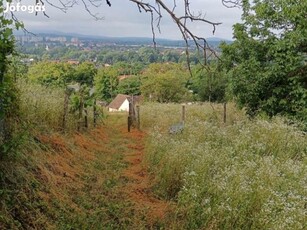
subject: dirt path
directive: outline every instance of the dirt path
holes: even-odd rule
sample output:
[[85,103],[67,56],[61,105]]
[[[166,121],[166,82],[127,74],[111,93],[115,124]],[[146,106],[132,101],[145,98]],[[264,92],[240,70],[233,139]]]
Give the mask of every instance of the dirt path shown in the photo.
[[129,134],[126,125],[127,116],[118,114],[108,116],[104,125],[83,133],[78,133],[70,137],[58,135],[40,136],[40,142],[46,146],[46,152],[38,151],[34,158],[38,161],[38,168],[35,174],[36,178],[44,187],[39,193],[39,199],[43,201],[51,214],[50,220],[59,220],[55,223],[50,221],[51,229],[165,229],[168,214],[172,210],[169,202],[155,197],[152,188],[152,178],[148,175],[144,161],[144,152],[146,133],[133,129]]
[[124,190],[127,195],[135,205],[136,208],[140,210],[146,211],[147,215],[147,221],[151,224],[158,222],[164,219],[167,213],[170,208],[170,203],[166,201],[158,199],[159,198],[155,197],[152,191],[152,181],[148,174],[143,161],[144,155],[145,133],[135,129],[133,129],[129,134],[126,129],[122,128],[121,131],[124,137],[128,139],[129,141],[127,145],[129,151],[124,154],[124,160],[128,162],[128,166],[123,172],[123,176],[129,180],[124,189]]

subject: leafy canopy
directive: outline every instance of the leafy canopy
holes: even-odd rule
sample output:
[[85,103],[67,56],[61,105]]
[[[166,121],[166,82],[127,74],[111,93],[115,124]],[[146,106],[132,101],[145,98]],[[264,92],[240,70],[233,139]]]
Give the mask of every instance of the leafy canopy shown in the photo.
[[65,63],[59,62],[61,63],[47,61],[43,61],[34,64],[29,67],[28,74],[28,78],[32,81],[40,84],[46,86],[60,86],[64,87],[68,82],[71,82],[76,75],[75,70],[71,64]]
[[193,67],[193,76],[190,87],[197,96],[199,100],[204,101],[216,102],[218,103],[226,101],[227,79],[227,74],[226,76],[225,70],[223,70],[215,63],[211,63],[208,69],[204,69],[201,65],[197,65]]
[[143,96],[148,99],[153,101],[162,102],[160,103],[169,102],[178,102],[186,99],[190,96],[188,89],[186,88],[189,78],[189,74],[188,70],[179,64],[171,63],[156,63],[151,65],[143,72],[141,79],[141,91]]
[[242,18],[243,22],[234,26],[234,37],[236,40],[230,45],[222,45],[223,55],[223,60],[225,65],[231,73],[231,84],[233,91],[240,105],[246,107],[248,114],[253,115],[263,112],[271,116],[279,114],[294,118],[298,118],[306,121],[307,113],[307,67],[306,63],[307,57],[307,1],[293,0],[255,0],[253,1],[244,1]]
[[120,94],[133,95],[140,95],[140,88],[141,84],[140,77],[138,76],[128,76],[128,77],[124,79],[119,81],[117,88],[117,92]]
[[99,98],[108,102],[112,100],[116,95],[118,83],[118,76],[119,74],[118,69],[113,67],[114,66],[111,66],[107,67],[103,67],[99,68],[96,76],[95,77],[95,83],[96,93],[98,97]]

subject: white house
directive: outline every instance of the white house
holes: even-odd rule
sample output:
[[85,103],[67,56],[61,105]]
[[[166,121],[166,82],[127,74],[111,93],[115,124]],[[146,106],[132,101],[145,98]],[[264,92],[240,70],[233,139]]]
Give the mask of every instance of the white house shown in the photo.
[[125,111],[128,112],[129,110],[129,103],[130,101],[134,103],[135,104],[140,102],[141,98],[140,96],[131,96],[122,94],[118,94],[113,101],[109,104],[108,109],[111,112],[121,111]]

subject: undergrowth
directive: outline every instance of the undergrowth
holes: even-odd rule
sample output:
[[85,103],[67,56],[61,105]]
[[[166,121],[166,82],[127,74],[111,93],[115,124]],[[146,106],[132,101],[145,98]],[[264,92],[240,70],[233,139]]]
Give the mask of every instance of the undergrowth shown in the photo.
[[306,229],[307,179],[306,160],[307,150],[307,134],[292,126],[286,125],[283,119],[278,117],[271,120],[265,120],[259,119],[249,120],[231,104],[228,109],[228,119],[226,125],[222,121],[222,105],[211,106],[210,104],[186,106],[186,120],[183,132],[174,135],[168,134],[168,129],[171,125],[180,121],[181,105],[176,105],[149,104],[141,108],[142,113],[143,129],[150,130],[147,145],[146,161],[149,169],[155,179],[155,193],[161,197],[176,201],[177,205],[177,214],[173,216],[172,222],[176,229]]

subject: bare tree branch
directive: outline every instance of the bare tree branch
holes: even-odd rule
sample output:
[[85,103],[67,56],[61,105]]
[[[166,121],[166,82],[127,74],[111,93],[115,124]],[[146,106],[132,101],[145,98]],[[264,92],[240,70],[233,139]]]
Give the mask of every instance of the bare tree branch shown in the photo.
[[[187,21],[194,22],[199,22],[211,25],[213,29],[212,32],[214,34],[217,26],[221,24],[221,23],[208,20],[200,13],[197,15],[193,14],[190,9],[190,0],[183,0],[184,6],[184,14],[178,17],[175,13],[177,6],[177,1],[179,0],[174,0],[172,7],[164,3],[166,1],[159,0],[155,0],[155,5],[150,4],[149,2],[145,2],[141,0],[128,0],[138,5],[138,9],[142,9],[146,12],[151,14],[151,19],[154,14],[157,18],[158,22],[156,26],[160,31],[160,22],[162,18],[163,13],[164,13],[172,18],[174,22],[177,26],[185,42],[186,46],[186,54],[189,64],[189,57],[190,41],[192,41],[201,56],[203,57],[204,61],[203,66],[206,67],[207,65],[207,57],[210,57],[213,55],[217,57],[215,51],[211,48],[209,46],[205,38],[195,34],[188,26]],[[152,23],[152,26],[151,24],[154,40],[155,38],[154,27]],[[209,51],[209,56],[207,54]],[[153,19],[151,22],[153,23]]]
[[243,1],[241,0],[222,0],[222,3],[225,7],[230,8],[240,7],[242,6],[241,2]]

